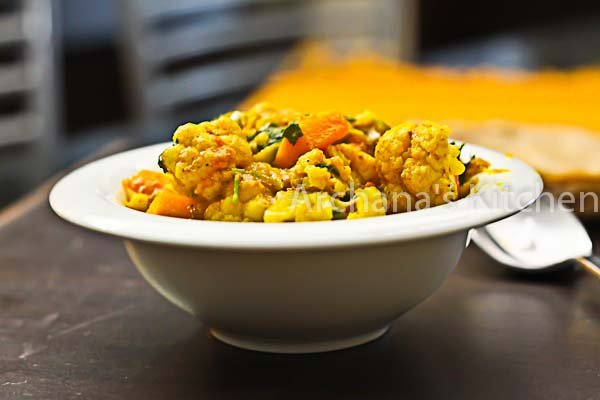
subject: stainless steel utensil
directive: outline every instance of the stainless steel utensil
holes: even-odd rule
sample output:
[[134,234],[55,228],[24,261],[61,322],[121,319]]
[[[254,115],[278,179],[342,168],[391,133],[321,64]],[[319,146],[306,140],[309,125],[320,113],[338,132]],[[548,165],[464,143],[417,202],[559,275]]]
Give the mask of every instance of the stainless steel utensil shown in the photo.
[[522,271],[537,272],[547,271],[564,267],[570,265],[575,260],[580,266],[600,279],[600,258],[592,255],[592,242],[584,227],[571,211],[567,210],[556,201],[547,197],[543,197],[528,209],[514,216],[472,231],[471,239],[489,255],[497,261],[513,269]]

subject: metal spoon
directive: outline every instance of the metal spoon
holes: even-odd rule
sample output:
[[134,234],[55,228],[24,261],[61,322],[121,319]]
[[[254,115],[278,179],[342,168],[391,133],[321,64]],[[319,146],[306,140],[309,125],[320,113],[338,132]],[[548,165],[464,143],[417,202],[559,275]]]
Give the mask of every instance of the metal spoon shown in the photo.
[[600,258],[592,255],[592,242],[584,227],[571,211],[567,210],[555,201],[546,197],[542,197],[528,209],[514,216],[472,231],[471,238],[480,248],[497,261],[513,269],[531,272],[542,272],[565,267],[576,261],[580,266],[600,279]]

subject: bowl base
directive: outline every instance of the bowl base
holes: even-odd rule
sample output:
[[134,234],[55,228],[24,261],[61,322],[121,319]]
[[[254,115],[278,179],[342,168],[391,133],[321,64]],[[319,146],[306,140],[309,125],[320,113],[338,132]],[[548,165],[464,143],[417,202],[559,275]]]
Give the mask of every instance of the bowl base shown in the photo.
[[389,327],[386,327],[364,334],[347,338],[319,341],[300,342],[250,337],[226,333],[219,330],[211,329],[210,332],[212,336],[221,341],[232,346],[248,350],[263,352],[289,354],[318,353],[346,349],[367,343],[375,340],[382,336],[388,331]]

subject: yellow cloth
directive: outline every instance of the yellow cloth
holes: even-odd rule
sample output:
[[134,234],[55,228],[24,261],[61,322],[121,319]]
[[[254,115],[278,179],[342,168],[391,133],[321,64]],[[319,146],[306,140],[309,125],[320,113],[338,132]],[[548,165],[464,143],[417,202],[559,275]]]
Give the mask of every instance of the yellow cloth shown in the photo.
[[375,55],[357,55],[342,57],[320,45],[306,44],[286,63],[294,67],[277,72],[259,89],[244,102],[243,108],[261,101],[268,101],[279,107],[290,107],[310,113],[325,109],[335,109],[354,115],[367,107],[392,125],[407,119],[424,119],[441,121],[456,120],[481,121],[493,119],[504,119],[522,123],[572,125],[600,132],[600,68],[592,67],[566,71],[551,70],[536,72],[482,68],[467,70],[455,70],[398,63]]

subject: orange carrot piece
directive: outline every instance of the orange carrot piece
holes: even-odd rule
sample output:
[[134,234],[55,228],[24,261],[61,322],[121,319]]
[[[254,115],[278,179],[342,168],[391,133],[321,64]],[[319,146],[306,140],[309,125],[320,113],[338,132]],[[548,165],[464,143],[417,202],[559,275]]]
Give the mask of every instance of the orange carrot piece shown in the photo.
[[318,148],[324,150],[330,145],[346,136],[349,131],[349,124],[341,113],[334,112],[329,112],[309,116],[302,119],[299,124],[302,131],[302,135],[294,145],[286,139],[283,140],[279,148],[273,166],[280,168],[289,168],[293,166],[301,155],[307,152],[311,149]]
[[304,136],[300,136],[294,145],[288,139],[284,138],[277,152],[273,165],[278,168],[289,168],[293,166],[301,155],[309,151],[310,149],[307,140]]
[[343,115],[337,112],[327,112],[312,115],[302,119],[299,123],[301,129],[304,137],[306,137],[311,148],[318,148],[323,150],[330,145],[346,136],[349,131],[349,124]]
[[186,218],[192,218],[194,209],[196,203],[193,198],[180,194],[170,190],[164,190],[159,192],[150,205],[147,211],[148,213],[153,214],[173,217]]

